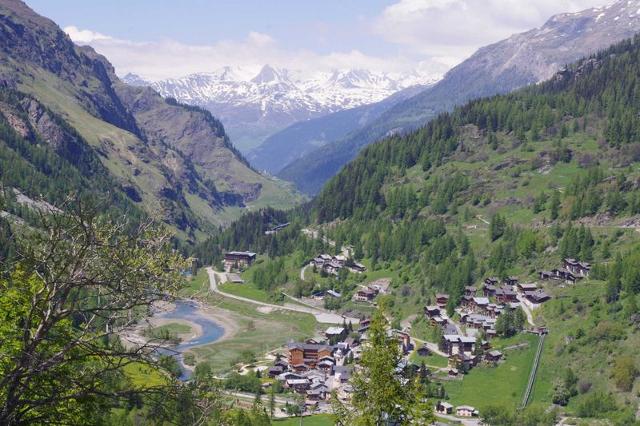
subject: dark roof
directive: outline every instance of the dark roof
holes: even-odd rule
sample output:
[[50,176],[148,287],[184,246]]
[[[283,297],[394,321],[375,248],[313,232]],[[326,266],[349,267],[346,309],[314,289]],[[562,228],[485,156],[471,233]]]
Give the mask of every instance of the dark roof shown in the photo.
[[330,345],[319,344],[303,343],[290,343],[289,342],[288,347],[289,350],[293,349],[310,350],[315,350],[319,351],[324,349],[333,351],[334,347]]

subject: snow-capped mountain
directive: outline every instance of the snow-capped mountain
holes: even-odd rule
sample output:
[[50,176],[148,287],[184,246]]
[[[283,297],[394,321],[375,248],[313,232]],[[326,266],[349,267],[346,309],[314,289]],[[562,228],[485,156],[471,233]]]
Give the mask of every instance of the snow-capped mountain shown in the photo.
[[181,78],[147,82],[138,76],[129,74],[122,79],[128,83],[136,85],[149,85],[166,97],[172,97],[181,102],[205,107],[222,120],[235,145],[244,151],[258,145],[268,136],[296,122],[319,117],[334,112],[378,102],[401,90],[416,85],[432,84],[439,76],[425,76],[415,72],[404,75],[372,72],[360,69],[319,72],[310,75],[295,71],[265,65],[259,71],[236,67],[224,67],[213,72],[194,74]]

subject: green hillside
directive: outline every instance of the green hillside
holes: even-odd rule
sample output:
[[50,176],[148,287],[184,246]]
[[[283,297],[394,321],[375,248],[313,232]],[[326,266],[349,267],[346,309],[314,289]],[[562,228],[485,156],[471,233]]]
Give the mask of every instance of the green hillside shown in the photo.
[[[632,424],[638,402],[639,343],[640,243],[640,156],[640,80],[640,38],[624,42],[567,68],[548,82],[515,93],[471,102],[406,136],[392,137],[370,146],[326,185],[308,209],[278,220],[293,220],[295,227],[307,226],[322,232],[335,246],[309,240],[294,231],[266,237],[248,226],[258,218],[242,220],[208,243],[210,247],[249,247],[277,258],[252,268],[274,279],[267,285],[247,274],[250,284],[276,299],[281,288],[305,295],[316,289],[337,288],[345,295],[331,306],[345,313],[371,313],[349,300],[358,285],[382,277],[392,278],[390,295],[386,297],[395,327],[412,320],[416,333],[429,338],[419,318],[425,305],[433,303],[435,292],[450,293],[449,313],[459,303],[465,286],[476,285],[489,276],[517,276],[521,282],[537,282],[553,298],[532,314],[536,324],[550,329],[531,399],[533,406],[544,409],[557,402],[565,415],[586,418],[607,418],[618,424]],[[511,358],[501,371],[475,370],[459,384],[447,385],[456,404],[463,403],[464,395],[473,395],[471,403],[491,412],[493,404],[514,410],[522,397],[533,350]],[[321,251],[336,253],[341,245],[351,245],[353,256],[369,266],[366,274],[327,278],[308,273],[303,282],[296,270]],[[567,256],[593,264],[591,277],[569,286],[560,281],[539,281],[538,272],[560,267]],[[499,381],[514,379],[508,384],[486,382],[493,377]],[[509,368],[523,368],[515,377]]]

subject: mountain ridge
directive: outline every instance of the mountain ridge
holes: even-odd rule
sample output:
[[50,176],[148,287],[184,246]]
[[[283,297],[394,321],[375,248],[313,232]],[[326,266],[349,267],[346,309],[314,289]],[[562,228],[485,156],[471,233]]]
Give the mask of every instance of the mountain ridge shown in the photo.
[[580,12],[555,15],[540,27],[513,36],[480,49],[469,58],[449,71],[441,80],[423,92],[389,109],[379,119],[355,135],[326,145],[308,154],[299,161],[290,165],[278,173],[279,177],[294,182],[299,189],[307,193],[316,193],[325,182],[336,173],[365,146],[394,132],[401,132],[418,128],[441,112],[450,110],[455,106],[475,98],[510,92],[518,88],[545,80],[565,65],[603,49],[618,41],[631,37],[640,30],[640,1],[621,0],[608,6],[588,9]]
[[212,72],[191,74],[186,77],[146,82],[138,75],[127,75],[124,79],[131,84],[151,86],[164,96],[174,98],[181,102],[207,108],[224,122],[232,138],[245,153],[270,135],[294,123],[316,118],[335,112],[378,102],[399,91],[418,84],[432,83],[437,77],[411,73],[406,75],[385,73],[376,73],[362,69],[336,70],[329,72],[315,72],[310,74],[272,67],[268,64],[250,78],[251,72],[247,69],[226,66]]

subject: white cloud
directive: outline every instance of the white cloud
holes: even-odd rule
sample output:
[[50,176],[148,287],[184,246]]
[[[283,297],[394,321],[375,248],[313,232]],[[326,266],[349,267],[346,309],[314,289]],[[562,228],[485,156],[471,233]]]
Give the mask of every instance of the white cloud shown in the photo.
[[[285,50],[278,45],[277,41],[267,34],[251,32],[242,40],[222,40],[210,45],[190,45],[168,39],[149,42],[134,42],[107,36],[88,30],[81,30],[75,27],[68,27],[64,29],[76,44],[89,44],[111,61],[120,76],[131,72],[153,80],[182,76],[198,72],[210,72],[225,66],[241,67],[256,73],[263,64],[303,71],[327,71],[335,69],[362,68],[379,71],[394,72],[406,71],[414,68],[416,64],[408,59],[400,57],[393,58],[368,56],[357,50],[351,50],[321,54],[308,50]],[[441,64],[438,72],[443,73],[448,67]]]
[[388,41],[397,44],[406,52],[429,57],[441,57],[447,63],[457,63],[468,56],[481,46],[498,41],[516,33],[540,26],[554,14],[579,11],[606,4],[608,0],[400,0],[395,4],[388,6],[372,25],[373,32]]
[[68,26],[63,29],[71,38],[75,42],[82,44],[88,44],[100,40],[110,40],[111,37],[100,33],[89,30],[82,30],[74,26]]
[[[145,42],[136,42],[119,39],[90,30],[69,26],[64,29],[75,42],[92,46],[111,61],[120,75],[131,72],[153,80],[182,76],[193,73],[213,71],[224,66],[234,66],[257,72],[263,64],[303,71],[325,71],[348,68],[363,68],[375,71],[402,72],[416,69],[431,75],[440,75],[473,53],[477,48],[541,25],[554,14],[578,11],[600,5],[609,0],[397,0],[369,22],[358,22],[362,31],[370,31],[369,36],[386,46],[386,52],[397,50],[395,54],[383,56],[368,55],[356,49],[346,49],[325,54],[303,49],[285,49],[270,35],[253,31],[240,40],[221,40],[209,45],[191,45],[168,39]],[[321,29],[308,29],[320,33]]]

